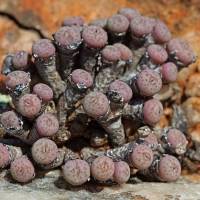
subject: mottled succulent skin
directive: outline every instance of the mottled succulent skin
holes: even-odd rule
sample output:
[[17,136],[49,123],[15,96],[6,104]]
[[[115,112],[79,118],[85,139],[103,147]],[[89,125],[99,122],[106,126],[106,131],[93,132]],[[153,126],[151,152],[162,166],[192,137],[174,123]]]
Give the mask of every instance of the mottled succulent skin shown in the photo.
[[23,71],[14,71],[10,73],[6,76],[5,83],[5,84],[8,88],[15,89],[15,87],[19,84],[27,85],[29,82],[29,77],[27,73]]
[[159,22],[157,22],[153,28],[153,30],[152,34],[155,40],[161,44],[167,43],[171,38],[171,33],[167,26],[163,23]]
[[177,180],[181,173],[181,167],[180,163],[177,158],[173,157],[175,156],[168,155],[164,157],[159,161],[158,171],[159,177],[164,181],[171,182]]
[[48,85],[41,83],[36,84],[33,88],[33,94],[35,94],[40,98],[43,100],[41,101],[45,103],[50,101],[53,97],[53,91]]
[[174,63],[170,62],[168,62],[163,64],[162,63],[162,67],[161,72],[163,81],[168,83],[172,83],[176,81],[178,75],[178,71],[177,67]]
[[52,42],[51,40],[47,39],[40,39],[36,41],[35,41],[32,46],[32,53],[37,55],[40,58],[47,59],[54,54],[55,54],[55,47]]
[[101,156],[96,158],[95,158],[92,163],[91,168],[91,172],[94,178],[100,181],[106,181],[108,180],[113,176],[114,172],[114,167],[115,169],[113,161],[109,158],[105,156]]
[[20,113],[24,116],[29,117],[34,117],[40,112],[41,108],[41,103],[39,99],[36,95],[32,94],[26,94],[22,96],[19,100],[18,105],[18,109]]
[[131,20],[130,25],[130,30],[133,35],[137,37],[141,37],[148,34],[152,32],[153,28],[153,23],[150,23],[151,20],[149,18],[141,16],[137,17],[132,19],[134,20]]
[[123,98],[124,98],[123,103],[127,103],[132,97],[132,89],[125,83],[121,81],[117,81],[119,80],[112,82],[109,87],[109,90],[116,90],[120,91],[118,92],[122,94]]
[[107,30],[107,19],[102,18],[98,18],[100,19],[97,19],[90,21],[89,26],[94,26],[92,25],[100,27],[105,30],[106,28]]
[[133,55],[132,51],[126,46],[120,43],[116,43],[112,45],[118,48],[118,49],[121,53],[121,59],[125,61],[130,60],[128,59],[132,59]]
[[169,142],[174,148],[178,145],[181,144],[185,145],[186,148],[188,142],[185,136],[182,132],[177,129],[172,128],[170,129],[169,130],[167,134],[167,142]]
[[129,22],[127,18],[123,15],[119,14],[116,14],[112,15],[112,16],[108,18],[107,25],[108,29],[110,33],[121,33],[126,32],[129,26]]
[[158,141],[156,137],[153,133],[151,133],[146,137],[144,138],[146,143],[151,146],[152,149],[155,150],[157,149],[158,145]]
[[97,118],[101,116],[105,115],[109,108],[109,103],[107,98],[103,93],[99,92],[90,92],[90,93],[86,95],[83,101],[83,107],[86,114],[92,117]]
[[119,184],[123,184],[127,182],[130,176],[130,169],[129,165],[125,162],[124,161],[120,161],[116,163],[115,164],[115,170],[113,176],[114,181],[118,183]]
[[56,158],[58,154],[58,150],[57,145],[51,140],[46,138],[42,138],[38,140],[33,144],[33,145],[31,150],[32,156],[35,161],[40,164],[49,164],[53,162]]
[[121,8],[118,10],[118,14],[122,14],[123,15],[130,21],[136,17],[140,16],[139,10],[138,12],[137,10],[133,8],[125,7],[126,8]]
[[174,38],[170,40],[167,46],[167,49],[168,53],[175,51],[177,51],[176,56],[178,57],[179,61],[186,65],[191,63],[193,61],[194,57],[194,53],[192,49],[189,44],[185,41],[179,38]]
[[43,114],[39,116],[36,120],[36,129],[37,131],[41,136],[50,137],[56,134],[59,128],[59,123],[57,119],[54,115],[50,114]]
[[75,28],[71,27],[65,26],[60,28],[55,32],[55,34],[53,36],[56,41],[60,43],[63,47],[68,47],[66,46],[72,45],[77,42],[81,40],[81,38],[80,31],[77,31]]
[[4,112],[1,117],[1,121],[0,121],[4,128],[11,128],[11,127],[15,129],[19,129],[20,128],[19,117],[14,111],[6,111],[8,112]]
[[107,38],[107,33],[101,28],[97,26],[89,26],[85,28],[84,29],[82,32],[82,37],[86,45],[90,46],[88,47],[100,48],[106,44],[108,37]]
[[153,63],[157,64],[161,64],[165,62],[167,60],[168,56],[167,51],[161,46],[156,44],[152,44],[147,47],[147,52],[151,60],[152,62],[153,60]]
[[132,165],[138,169],[146,169],[152,164],[153,160],[153,153],[152,151],[148,146],[140,144],[133,148],[133,151],[130,156],[130,160]]
[[74,84],[79,84],[83,83],[87,88],[91,87],[93,83],[93,79],[91,75],[86,71],[81,69],[77,69],[73,71],[71,75],[71,79]]
[[84,23],[84,19],[82,17],[78,16],[73,16],[75,17],[69,17],[65,18],[62,22],[62,26],[71,26],[75,25],[82,26]]
[[163,106],[161,102],[159,100],[155,99],[151,99],[147,101],[144,104],[142,112],[144,120],[144,121],[146,124],[154,126],[155,125],[160,121],[163,115]]
[[29,61],[30,63],[31,58],[30,54],[27,54],[29,53],[23,50],[19,50],[21,51],[17,51],[14,55],[12,59],[12,63],[15,68],[18,69],[26,69],[28,65]]
[[139,91],[142,95],[148,96],[152,96],[158,92],[161,89],[162,85],[162,80],[159,74],[153,70],[151,69],[146,69],[141,72],[140,73],[137,78],[136,83],[137,86]]
[[9,157],[10,157],[8,149],[7,150],[6,146],[4,146],[1,142],[0,144],[0,168],[1,168],[7,165],[9,161]]
[[118,48],[112,45],[107,45],[101,52],[101,56],[102,60],[104,60],[110,62],[116,62],[120,59],[121,55],[121,53],[118,49]]
[[80,159],[74,159],[76,160],[71,160],[66,162],[63,168],[63,176],[65,180],[69,183],[74,186],[76,186],[80,185],[84,183],[89,179],[90,175],[90,168],[89,164],[85,161]]
[[19,158],[18,158],[14,160],[11,164],[10,168],[10,172],[13,178],[18,181],[21,182],[26,182],[31,180],[34,175],[34,168],[32,163],[27,159],[23,157]]

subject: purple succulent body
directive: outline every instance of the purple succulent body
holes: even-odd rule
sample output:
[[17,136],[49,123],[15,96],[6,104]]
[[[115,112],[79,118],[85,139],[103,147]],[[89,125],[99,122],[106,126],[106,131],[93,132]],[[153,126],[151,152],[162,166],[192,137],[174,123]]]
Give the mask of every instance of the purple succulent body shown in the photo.
[[32,156],[35,161],[40,164],[49,164],[53,162],[56,158],[58,154],[58,150],[57,145],[51,140],[46,138],[42,138],[38,140],[33,144],[33,145],[31,150]]
[[11,128],[11,127],[15,129],[19,129],[21,125],[20,126],[19,120],[19,116],[13,111],[6,111],[8,112],[4,112],[1,117],[1,121],[0,121],[4,128]]
[[66,181],[72,185],[76,186],[84,183],[89,179],[90,175],[90,168],[89,164],[85,161],[80,159],[74,159],[76,160],[71,160],[66,162],[63,168],[63,176]]
[[106,46],[105,46],[103,50],[101,52],[101,56],[102,60],[104,60],[110,62],[116,62],[120,59],[121,55],[120,49],[119,51],[118,48],[112,45],[108,45]]
[[136,17],[140,16],[139,10],[138,12],[137,10],[133,8],[126,7],[124,8],[120,8],[118,11],[118,13],[123,15],[130,21]]
[[101,156],[96,158],[95,158],[92,163],[91,168],[91,172],[94,178],[100,181],[106,181],[108,180],[113,176],[114,172],[114,167],[115,169],[113,161],[109,158],[105,156]]
[[10,172],[14,179],[20,182],[25,182],[29,181],[33,178],[35,171],[34,173],[34,169],[33,165],[27,158],[21,157],[22,158],[18,158],[14,160],[11,164],[10,168]]
[[8,148],[7,150],[6,146],[4,146],[1,142],[0,144],[0,168],[1,168],[7,165],[9,161],[10,156],[9,153]]

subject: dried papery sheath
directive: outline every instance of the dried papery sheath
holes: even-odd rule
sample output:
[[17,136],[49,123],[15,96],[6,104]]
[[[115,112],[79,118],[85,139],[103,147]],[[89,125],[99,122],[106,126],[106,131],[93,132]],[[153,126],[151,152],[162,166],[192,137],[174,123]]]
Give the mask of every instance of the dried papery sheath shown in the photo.
[[11,97],[12,97],[12,101],[16,109],[18,110],[18,104],[20,97],[22,97],[24,95],[29,93],[30,91],[30,81],[31,81],[30,77],[30,73],[28,71],[28,73],[21,71],[14,71],[10,73],[6,76],[5,82],[6,88]]
[[169,60],[174,63],[175,63],[178,68],[178,70],[183,69],[181,68],[186,67],[192,63],[196,61],[197,57],[194,56],[194,53],[192,49],[189,44],[185,41],[179,38],[174,38],[170,40],[167,45],[167,51],[169,55]]
[[[81,69],[75,69],[68,77],[67,87],[65,92],[64,93],[61,97],[58,103],[57,108],[57,113],[59,124],[61,129],[64,130],[66,125],[66,118],[72,113],[70,113],[74,108],[75,110],[75,104],[84,97],[88,90],[92,85],[93,83],[93,79],[91,75],[86,71]],[[61,138],[58,134],[58,138],[66,140],[68,137],[67,138],[63,136]],[[57,133],[60,134],[61,132]],[[69,135],[68,135],[69,137],[71,136]]]
[[83,101],[83,107],[86,114],[90,116],[95,118],[95,119],[104,129],[108,133],[112,146],[115,147],[123,145],[125,141],[125,137],[124,130],[121,120],[121,116],[111,112],[109,105],[108,99],[107,98],[103,93],[97,92],[90,92],[90,93],[86,95]]
[[75,68],[77,57],[79,53],[79,49],[82,42],[80,31],[75,29],[74,27],[70,27],[64,26],[59,29],[53,34],[54,42],[58,50],[58,54],[60,65],[60,70],[62,78],[66,83],[67,81],[68,76]]
[[124,70],[124,66],[125,62],[121,61],[120,63],[121,51],[116,47],[112,45],[107,45],[101,52],[101,54],[99,58],[98,59],[100,60],[99,71],[96,77],[95,78],[94,87],[93,91],[98,91],[104,93],[106,92],[109,84],[115,80],[118,79]]
[[163,133],[160,139],[160,141],[162,146],[165,150],[171,152],[169,153],[174,153],[180,155],[185,153],[186,151],[187,146],[188,142],[185,136],[182,132],[177,129],[170,127],[166,127],[163,131]]
[[7,166],[8,164],[9,166],[11,162],[17,158],[21,157],[23,154],[21,148],[19,147],[14,146],[10,145],[3,145],[1,142],[0,145],[0,155],[1,153],[0,160],[0,167],[3,168]]
[[103,29],[97,26],[87,26],[89,27],[85,27],[82,33],[82,37],[84,41],[82,47],[81,46],[80,58],[81,68],[89,72],[92,76],[94,79],[95,73],[95,67],[97,63],[97,58],[100,51],[106,44],[108,39],[107,34]]
[[27,52],[23,50],[20,50],[16,52],[13,57],[11,61],[13,66],[15,69],[16,70],[20,70],[27,71],[30,66],[32,62],[31,61],[31,55]]
[[12,66],[12,62],[11,61],[14,55],[15,54],[12,54],[8,53],[4,59],[2,63],[2,69],[1,73],[7,75],[11,72],[14,71],[14,67]]
[[134,121],[139,121],[145,124],[151,125],[153,126],[157,124],[160,120],[162,118],[163,112],[163,106],[161,102],[159,100],[155,99],[150,99],[146,101],[144,100],[146,99],[140,99],[136,100],[136,99],[132,101],[131,102],[131,106],[130,104],[126,104],[123,109],[122,113],[122,117]]
[[35,59],[34,62],[40,75],[46,84],[50,86],[52,89],[54,93],[54,98],[57,99],[65,90],[66,86],[65,82],[61,80],[61,78],[56,69],[56,63],[55,65],[56,59],[55,52],[55,48],[53,44],[50,40],[46,39],[41,39],[34,42],[32,48],[32,55]]
[[72,150],[68,149],[65,151],[64,159],[64,163],[68,162],[66,161],[77,159],[77,156],[76,155]]
[[107,21],[107,26],[109,34],[109,39],[111,43],[119,42],[122,43],[123,39],[124,39],[129,26],[129,21],[124,15],[120,14],[115,14],[111,16],[110,16]]
[[106,144],[108,143],[108,136],[106,132],[102,130],[94,129],[96,130],[93,130],[91,135],[90,138],[90,143],[92,147],[101,147]]
[[148,177],[150,177],[162,182],[171,182],[177,180],[181,173],[181,166],[179,161],[176,157],[169,155],[165,154],[162,156],[157,156],[157,159],[154,160],[152,164],[148,169],[140,170],[139,173],[143,174]]

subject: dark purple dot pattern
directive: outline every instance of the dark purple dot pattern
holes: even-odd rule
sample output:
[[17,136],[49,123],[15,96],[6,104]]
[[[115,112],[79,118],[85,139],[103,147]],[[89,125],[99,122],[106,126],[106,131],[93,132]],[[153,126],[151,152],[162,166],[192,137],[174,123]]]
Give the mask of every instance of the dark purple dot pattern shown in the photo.
[[169,130],[167,136],[167,140],[174,148],[179,144],[185,145],[186,148],[187,143],[188,143],[186,138],[184,134],[180,131],[177,129],[172,128],[172,129]]
[[78,30],[73,27],[64,26],[60,28],[55,32],[54,36],[53,36],[56,41],[60,43],[63,47],[68,47],[66,46],[72,45],[77,42],[81,40],[80,30],[79,32]]
[[153,150],[156,150],[158,146],[158,141],[156,137],[153,133],[151,133],[146,137],[144,138],[146,143],[149,145],[153,145]]
[[24,116],[29,117],[34,117],[40,112],[41,108],[41,103],[39,99],[36,95],[32,94],[27,94],[23,95],[19,100],[18,107],[19,112]]
[[9,161],[9,153],[7,147],[6,149],[6,145],[5,147],[1,142],[0,144],[0,168],[5,166]]
[[152,34],[155,40],[161,44],[167,43],[171,38],[171,33],[167,26],[163,23],[159,22],[157,22],[153,29],[153,30]]
[[178,75],[178,71],[177,67],[174,63],[170,62],[169,62],[162,64],[161,75],[162,73],[162,78],[165,82],[170,83],[172,83],[176,81]]
[[90,175],[90,168],[89,164],[85,161],[80,159],[74,159],[76,160],[71,160],[66,162],[63,168],[63,176],[65,180],[69,183],[74,186],[76,186],[80,185],[84,183],[89,179]]
[[95,158],[93,162],[92,163],[91,168],[91,172],[94,178],[100,181],[104,181],[108,180],[112,177],[114,173],[114,169],[115,169],[113,161],[109,158],[105,156],[101,156],[96,158]]
[[133,55],[132,51],[126,46],[120,43],[115,43],[113,46],[117,47],[118,49],[121,53],[121,58],[122,60],[127,61],[127,60],[132,59]]
[[22,157],[23,158],[18,158],[14,160],[11,164],[10,168],[10,172],[13,178],[18,181],[21,182],[26,182],[31,180],[34,175],[34,168],[32,163],[27,159]]
[[99,92],[90,92],[90,93],[86,95],[83,101],[83,107],[86,114],[90,116],[96,118],[105,115],[109,108],[109,103],[107,98],[103,93]]
[[4,128],[11,128],[11,127],[16,129],[19,128],[20,128],[19,120],[19,116],[13,111],[7,111],[3,113],[1,119],[1,124],[2,124]]
[[30,56],[26,51],[22,50],[18,51],[14,54],[14,55],[12,59],[12,63],[15,68],[18,69],[25,69],[27,66],[30,60]]
[[152,96],[158,92],[161,89],[162,85],[162,80],[159,74],[153,70],[151,69],[146,69],[141,72],[140,73],[137,78],[136,82],[137,88],[138,86],[139,92],[143,95],[148,96]]
[[126,183],[129,179],[130,175],[130,169],[129,165],[125,162],[124,161],[120,161],[116,163],[115,164],[115,170],[113,176],[114,181],[118,183],[118,184],[122,184]]
[[153,153],[152,151],[148,146],[144,145],[137,145],[133,150],[132,154],[130,156],[130,160],[133,166],[134,166],[138,169],[145,169],[147,168],[152,164],[153,160]]
[[72,74],[71,79],[72,77],[72,82],[75,84],[79,84],[83,83],[87,88],[91,87],[93,83],[93,79],[91,75],[91,74],[84,70],[80,69],[77,69],[73,71]]
[[102,50],[101,55],[102,60],[104,60],[110,62],[116,62],[120,59],[121,55],[121,54],[120,50],[116,47],[112,45],[108,45]]
[[122,94],[124,99],[123,103],[127,103],[132,97],[132,89],[125,83],[121,81],[117,81],[119,80],[112,82],[109,87],[109,90],[118,90],[120,94],[121,93]]
[[173,157],[175,156],[168,155],[164,157],[159,161],[158,173],[160,178],[161,178],[165,181],[170,182],[177,180],[181,173],[181,167],[180,163],[177,158]]
[[33,144],[33,145],[31,150],[33,158],[37,163],[42,164],[49,164],[53,162],[56,158],[58,154],[58,150],[57,145],[51,140],[46,138],[42,138],[38,140]]
[[42,102],[46,102],[45,103],[49,101],[53,98],[53,91],[48,85],[41,83],[36,84],[33,88],[33,94],[35,94],[40,98],[42,99]]
[[139,37],[141,37],[148,34],[152,32],[153,28],[153,23],[150,23],[150,19],[146,17],[140,16],[139,17],[133,18],[130,23],[130,30],[133,35]]
[[152,44],[147,47],[147,52],[150,58],[153,62],[153,63],[158,64],[162,64],[166,61],[168,57],[168,53],[167,52],[162,46],[156,44]]
[[48,58],[53,55],[55,54],[55,47],[52,42],[51,40],[47,39],[40,39],[36,41],[33,44],[32,49],[32,53],[37,55],[40,58]]
[[50,114],[43,114],[39,116],[36,120],[36,128],[38,132],[41,136],[51,137],[56,134],[59,128],[59,124],[58,120],[54,115]]
[[129,21],[124,15],[120,14],[115,14],[108,18],[107,25],[108,29],[110,33],[121,33],[126,32],[129,26]]
[[161,102],[159,100],[155,99],[151,99],[147,101],[144,104],[142,113],[143,115],[144,120],[146,124],[154,126],[155,125],[160,121],[163,115],[163,106]]
[[177,51],[176,55],[180,61],[184,64],[187,64],[191,63],[194,57],[194,53],[190,45],[185,41],[179,38],[174,38],[170,40],[167,46],[167,50],[170,54],[170,52]]
[[82,37],[86,45],[91,46],[89,47],[100,48],[105,45],[108,39],[108,37],[106,31],[105,31],[101,28],[97,26],[88,26],[87,28],[86,26],[82,32]]
[[29,77],[27,73],[23,71],[14,71],[10,73],[6,76],[5,83],[6,86],[12,89],[16,89],[14,88],[19,84],[27,85],[29,82]]

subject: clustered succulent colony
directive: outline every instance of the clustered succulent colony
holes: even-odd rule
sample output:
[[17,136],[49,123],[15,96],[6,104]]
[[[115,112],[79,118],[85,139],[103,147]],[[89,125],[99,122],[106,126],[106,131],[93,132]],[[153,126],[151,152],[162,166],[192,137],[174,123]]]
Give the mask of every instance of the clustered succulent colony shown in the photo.
[[[62,26],[53,35],[52,39],[39,39],[33,43],[31,55],[22,50],[12,54],[8,54],[3,62],[2,73],[7,75],[5,82],[6,87],[13,101],[13,109],[0,114],[0,128],[6,131],[8,135],[0,140],[0,167],[10,168],[10,172],[13,178],[20,182],[27,182],[34,178],[37,168],[50,169],[62,166],[63,176],[68,183],[74,186],[80,185],[91,179],[103,184],[110,182],[114,184],[122,184],[128,182],[131,175],[131,168],[137,169],[137,173],[158,181],[175,181],[181,173],[181,164],[186,157],[194,161],[194,151],[187,146],[188,139],[192,140],[189,134],[175,127],[167,127],[158,134],[154,129],[155,125],[161,120],[163,113],[163,103],[154,97],[161,89],[163,85],[170,84],[176,81],[178,71],[195,61],[195,56],[190,46],[183,40],[179,38],[171,38],[170,30],[164,23],[156,19],[143,16],[136,10],[132,8],[120,8],[118,12],[107,19],[98,19],[91,21],[87,27],[83,19],[79,16],[63,19]],[[41,78],[41,82],[30,86],[32,73],[36,71]],[[127,122],[136,126],[135,130],[129,140]]]

